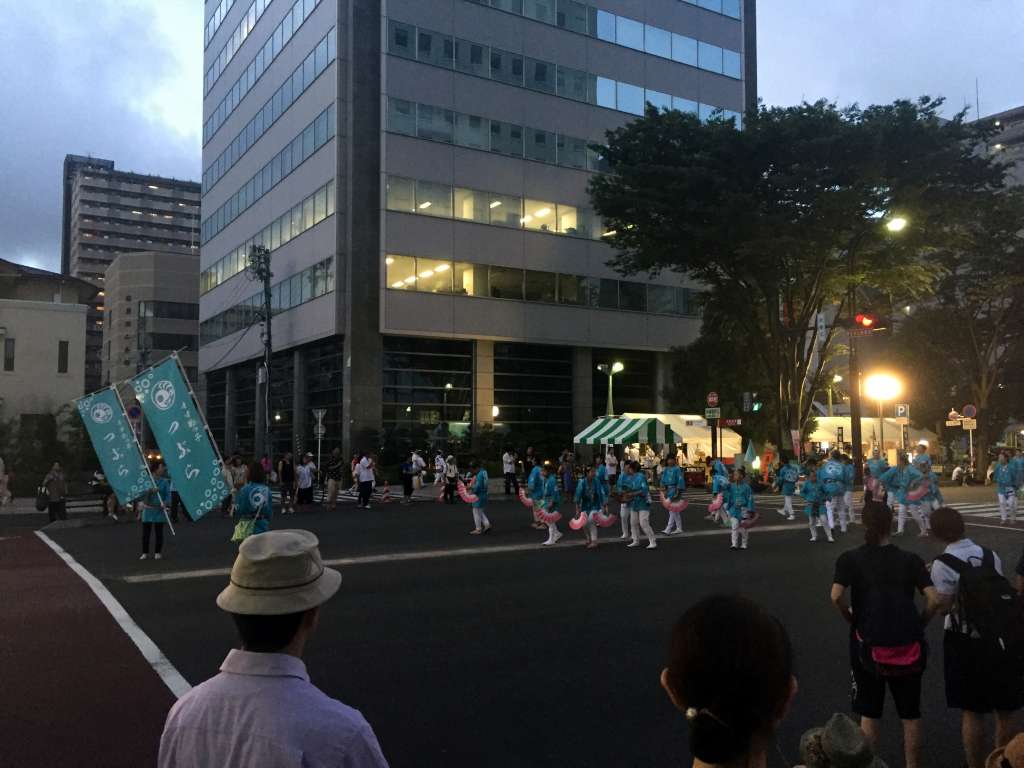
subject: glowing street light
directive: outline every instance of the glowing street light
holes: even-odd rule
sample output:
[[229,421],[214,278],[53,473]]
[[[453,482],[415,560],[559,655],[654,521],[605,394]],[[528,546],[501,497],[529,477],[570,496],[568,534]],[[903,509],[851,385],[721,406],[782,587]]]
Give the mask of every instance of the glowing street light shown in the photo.
[[880,426],[880,438],[879,443],[880,447],[884,452],[884,427],[883,406],[884,402],[895,400],[903,391],[903,385],[901,380],[889,373],[880,372],[872,374],[865,378],[864,383],[865,394],[870,398],[877,400]]
[[888,231],[894,233],[898,233],[904,230],[908,224],[908,220],[900,215],[888,220],[885,226]]
[[609,365],[602,363],[597,366],[598,371],[604,373],[608,376],[608,392],[606,410],[606,416],[614,416],[613,401],[613,376],[618,373],[622,372],[625,368],[624,364],[620,361],[616,361]]

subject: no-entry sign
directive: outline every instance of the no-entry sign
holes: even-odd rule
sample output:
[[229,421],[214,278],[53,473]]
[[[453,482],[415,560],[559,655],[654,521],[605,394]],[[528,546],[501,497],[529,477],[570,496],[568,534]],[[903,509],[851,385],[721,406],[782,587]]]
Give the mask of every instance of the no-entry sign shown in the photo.
[[719,397],[718,392],[712,391],[707,394],[707,407],[712,408],[717,407],[719,403]]

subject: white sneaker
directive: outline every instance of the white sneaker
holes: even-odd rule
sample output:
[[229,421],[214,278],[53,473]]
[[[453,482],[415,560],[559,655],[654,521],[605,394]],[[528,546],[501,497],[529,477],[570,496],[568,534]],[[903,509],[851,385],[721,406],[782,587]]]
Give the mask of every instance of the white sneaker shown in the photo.
[[661,532],[664,535],[670,535],[674,532],[673,531],[667,528]]
[[148,559],[148,555],[145,553],[143,553],[139,558],[140,562],[142,560],[146,560]]
[[543,541],[543,546],[549,546],[553,544],[554,544],[554,540],[551,538],[547,539],[544,543]]
[[746,550],[748,547],[747,543],[742,543],[739,549]]
[[559,532],[555,531],[553,543],[557,543],[563,536],[563,534]]
[[811,542],[816,542],[817,540],[816,536],[810,536],[812,537],[808,540]]
[[626,533],[623,533],[619,538],[620,540],[624,540],[630,538],[630,535]]
[[112,512],[111,512],[107,514],[109,518],[116,522],[118,521],[118,518],[116,514]]
[[658,548],[656,542],[652,541],[653,542],[650,542],[646,548],[647,549],[654,549]]
[[154,555],[154,559],[157,560],[161,560],[162,558],[162,554],[158,553]]
[[639,546],[639,541],[634,540],[629,544],[626,547],[631,548]]

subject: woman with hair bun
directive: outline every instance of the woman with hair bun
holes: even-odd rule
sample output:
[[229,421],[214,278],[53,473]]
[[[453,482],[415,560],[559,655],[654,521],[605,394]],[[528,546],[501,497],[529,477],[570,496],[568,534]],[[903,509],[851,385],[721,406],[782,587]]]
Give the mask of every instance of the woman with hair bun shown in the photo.
[[719,595],[706,598],[687,610],[675,625],[671,640],[668,665],[661,673],[661,683],[673,703],[686,717],[694,768],[766,768],[768,751],[774,747],[776,727],[786,715],[797,690],[790,639],[781,623],[752,601],[738,596]]

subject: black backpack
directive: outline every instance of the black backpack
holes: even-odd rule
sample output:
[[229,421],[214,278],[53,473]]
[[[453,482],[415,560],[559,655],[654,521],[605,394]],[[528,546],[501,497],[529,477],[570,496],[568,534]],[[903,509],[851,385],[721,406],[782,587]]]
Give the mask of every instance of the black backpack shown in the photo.
[[1005,651],[1018,660],[1024,658],[1024,600],[1011,585],[1007,579],[996,570],[994,554],[991,550],[984,548],[980,565],[973,565],[950,554],[939,555],[938,560],[956,572],[960,578],[952,616],[955,624],[976,631],[981,639]]

